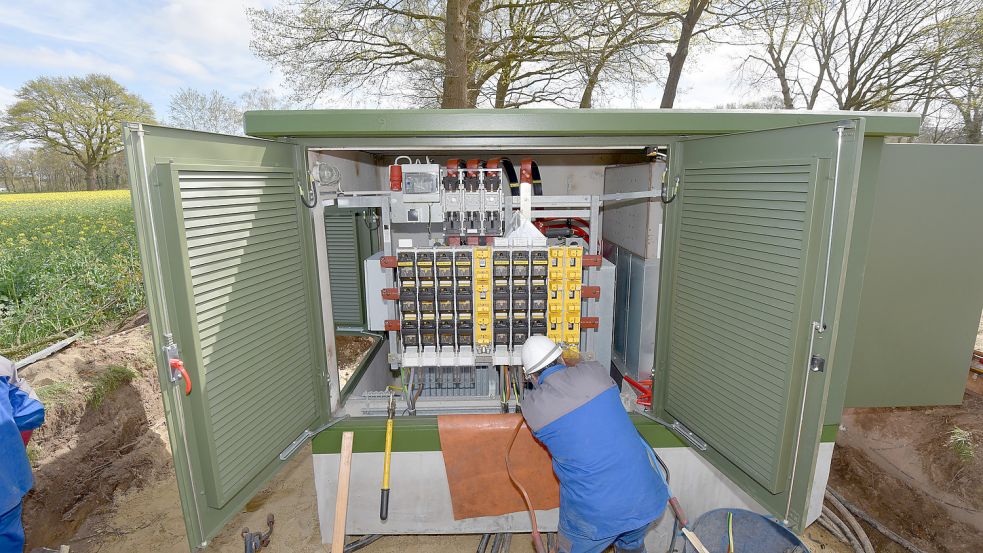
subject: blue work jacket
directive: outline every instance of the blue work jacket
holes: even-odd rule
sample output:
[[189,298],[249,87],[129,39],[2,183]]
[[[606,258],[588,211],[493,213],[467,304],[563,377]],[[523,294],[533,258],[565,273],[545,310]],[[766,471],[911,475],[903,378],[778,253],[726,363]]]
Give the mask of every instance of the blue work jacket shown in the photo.
[[591,362],[568,367],[558,363],[542,371],[532,389],[525,392],[522,403],[522,412],[534,436],[544,444],[551,454],[553,467],[560,484],[560,511],[559,530],[565,534],[597,540],[613,537],[643,527],[661,516],[669,498],[668,486],[653,462],[650,449],[642,439],[625,411],[615,384],[601,364]]
[[0,472],[0,514],[6,513],[17,506],[32,486],[31,470],[24,443],[20,431],[33,430],[41,426],[44,420],[44,409],[42,404],[24,382],[17,380],[11,363],[0,356],[0,457],[2,465]]

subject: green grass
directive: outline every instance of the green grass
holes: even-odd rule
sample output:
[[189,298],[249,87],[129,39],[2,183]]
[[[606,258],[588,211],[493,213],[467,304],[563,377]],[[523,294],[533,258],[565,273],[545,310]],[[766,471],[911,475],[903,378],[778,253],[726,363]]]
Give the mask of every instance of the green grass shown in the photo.
[[74,390],[73,386],[67,382],[58,382],[36,388],[36,392],[39,398],[45,407],[49,409],[63,404],[72,394]]
[[949,431],[949,436],[946,443],[963,462],[971,462],[975,457],[975,450],[976,446],[973,440],[973,436],[972,432],[956,427]]
[[104,401],[116,391],[120,388],[133,380],[138,376],[137,372],[128,367],[118,366],[110,366],[91,382],[93,387],[89,394],[88,404],[95,409],[101,406]]
[[33,443],[28,443],[26,447],[27,454],[29,462],[32,467],[36,467],[39,465],[41,456],[41,450],[38,446]]
[[0,353],[10,358],[21,358],[75,332],[89,332],[130,317],[144,306],[144,298],[133,212],[128,191],[114,191],[0,195]]

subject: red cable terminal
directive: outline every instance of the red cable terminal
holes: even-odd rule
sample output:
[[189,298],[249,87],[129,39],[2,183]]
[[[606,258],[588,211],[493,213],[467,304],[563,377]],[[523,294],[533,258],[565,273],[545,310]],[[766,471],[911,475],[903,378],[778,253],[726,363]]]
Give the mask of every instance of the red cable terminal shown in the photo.
[[399,290],[396,288],[383,288],[381,291],[381,295],[384,300],[399,300]]
[[382,256],[380,259],[380,266],[386,269],[397,268],[397,260],[396,256]]
[[599,317],[580,317],[580,329],[597,329],[599,326]]
[[582,265],[584,268],[591,267],[600,267],[602,264],[602,256],[598,255],[582,255]]
[[185,395],[188,396],[192,391],[192,384],[191,379],[183,363],[180,359],[170,359],[169,364],[171,369],[179,372],[185,382]]
[[400,331],[401,329],[400,320],[385,320],[384,327],[385,331]]
[[600,286],[581,286],[581,295],[583,299],[599,299],[601,294],[600,293]]

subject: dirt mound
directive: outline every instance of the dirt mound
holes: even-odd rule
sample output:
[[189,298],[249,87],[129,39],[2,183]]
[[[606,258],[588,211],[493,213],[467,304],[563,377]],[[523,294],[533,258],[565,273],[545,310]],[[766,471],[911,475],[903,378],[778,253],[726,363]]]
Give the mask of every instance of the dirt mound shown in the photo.
[[[853,409],[845,413],[833,460],[830,485],[887,526],[926,550],[944,553],[978,552],[983,541],[983,451],[980,446],[983,441],[983,397],[967,392],[962,405],[921,408],[889,409]],[[968,432],[977,446],[975,456],[962,455],[948,442],[955,427]],[[869,528],[868,532],[879,552],[905,551]]]
[[349,380],[364,358],[378,339],[377,337],[365,335],[344,335],[340,334],[336,336],[337,360],[339,371],[339,379],[342,386]]
[[67,350],[24,369],[22,375],[33,384],[47,407],[47,422],[34,436],[29,452],[35,470],[35,489],[25,498],[24,517],[28,550],[39,546],[55,547],[68,541],[90,513],[112,500],[114,494],[155,481],[172,472],[159,388],[146,327],[139,327],[95,342],[74,345]]

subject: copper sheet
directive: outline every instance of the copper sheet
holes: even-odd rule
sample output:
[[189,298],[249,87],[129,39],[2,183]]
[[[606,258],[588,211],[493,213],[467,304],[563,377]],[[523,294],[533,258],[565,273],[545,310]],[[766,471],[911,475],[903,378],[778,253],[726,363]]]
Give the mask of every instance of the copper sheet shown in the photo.
[[[505,454],[511,434],[522,415],[513,414],[495,414],[491,415],[444,415],[438,417],[438,427],[455,520],[485,516],[493,516],[526,510],[521,496],[510,480],[505,463]],[[523,426],[512,449],[511,460],[514,474],[526,489],[536,510],[553,509],[559,507],[559,484],[552,470],[551,459],[545,447],[534,439],[527,426]]]

